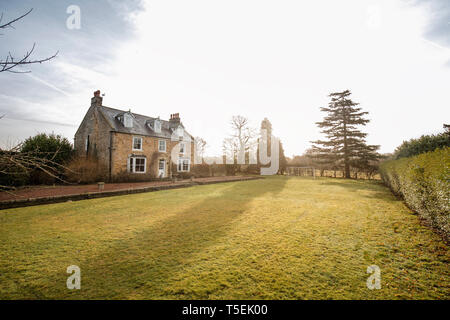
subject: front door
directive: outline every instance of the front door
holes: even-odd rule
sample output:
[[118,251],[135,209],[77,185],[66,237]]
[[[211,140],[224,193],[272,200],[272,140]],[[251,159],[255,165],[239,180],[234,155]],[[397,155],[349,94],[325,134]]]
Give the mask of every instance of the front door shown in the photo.
[[160,159],[159,162],[159,164],[158,177],[162,178],[166,177],[166,173],[165,166],[166,168],[166,163],[164,159]]

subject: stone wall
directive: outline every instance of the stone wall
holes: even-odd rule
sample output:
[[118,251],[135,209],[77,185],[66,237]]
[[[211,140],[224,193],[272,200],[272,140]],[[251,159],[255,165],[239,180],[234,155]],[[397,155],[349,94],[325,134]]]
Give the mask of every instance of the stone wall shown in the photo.
[[[112,176],[125,176],[128,170],[128,161],[131,156],[143,156],[147,159],[146,168],[146,173],[129,173],[128,176],[135,176],[138,180],[153,179],[158,177],[159,169],[158,167],[160,159],[164,159],[166,162],[165,170],[166,168],[165,176],[168,177],[171,175],[171,151],[178,143],[169,139],[121,133],[114,132],[113,135],[112,171]],[[134,150],[132,146],[133,137],[141,137],[143,142],[142,151]],[[159,152],[158,148],[159,144],[159,140],[166,140],[166,152]],[[193,154],[191,154],[191,165],[193,162]],[[193,152],[193,143],[191,143],[191,149]]]
[[[102,115],[95,106],[91,106],[85,116],[75,135],[74,142],[75,149],[77,156],[88,156],[96,158],[102,166],[109,168],[109,153],[110,127]],[[86,152],[86,140],[89,135],[89,147]]]
[[[166,162],[166,169],[165,176],[170,177],[172,172],[171,159],[171,150],[176,146],[178,142],[167,139],[116,132],[112,132],[110,126],[102,114],[94,104],[88,110],[74,137],[74,143],[77,156],[85,157],[89,156],[97,160],[102,167],[107,168],[107,172],[111,172],[111,177],[115,180],[122,178],[122,180],[139,180],[143,181],[157,178],[159,160],[163,158]],[[146,173],[129,173],[127,166],[130,156],[145,156],[147,160],[146,167]],[[133,150],[132,145],[133,137],[143,137],[143,151]],[[158,152],[158,140],[166,140],[166,152]],[[193,141],[191,144],[191,167],[193,164]],[[86,140],[89,135],[89,147],[87,152],[85,148]],[[110,160],[110,145],[112,145],[111,156],[111,163]]]

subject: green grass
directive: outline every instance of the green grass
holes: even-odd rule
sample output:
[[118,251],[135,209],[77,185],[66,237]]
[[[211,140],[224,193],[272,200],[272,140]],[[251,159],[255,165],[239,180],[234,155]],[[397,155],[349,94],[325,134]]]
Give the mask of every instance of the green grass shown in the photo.
[[[326,299],[450,299],[450,255],[447,246],[428,228],[421,225],[418,218],[378,182],[329,179],[272,177],[261,180],[199,186],[189,188],[0,211],[0,299],[85,299]],[[67,290],[66,285],[66,267],[77,264],[81,269],[81,290]],[[368,290],[366,285],[368,265],[378,265],[381,269],[381,290]]]

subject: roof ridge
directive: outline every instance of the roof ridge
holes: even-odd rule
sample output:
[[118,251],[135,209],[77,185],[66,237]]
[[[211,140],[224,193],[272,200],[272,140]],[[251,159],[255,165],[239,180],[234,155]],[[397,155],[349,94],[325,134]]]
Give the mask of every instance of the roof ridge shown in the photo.
[[158,117],[154,117],[141,114],[129,111],[119,109],[106,106],[102,105],[101,107],[103,108],[107,108],[113,110],[126,113],[126,112],[130,112],[134,115],[135,115],[152,119],[152,120],[159,119],[160,121],[169,122],[169,120],[165,120]]

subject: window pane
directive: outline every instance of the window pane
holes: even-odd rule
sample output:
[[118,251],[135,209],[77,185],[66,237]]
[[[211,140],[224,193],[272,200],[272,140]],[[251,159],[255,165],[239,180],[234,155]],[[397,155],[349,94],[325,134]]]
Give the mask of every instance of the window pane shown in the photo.
[[125,114],[124,117],[124,126],[128,128],[134,127],[133,126],[133,122],[132,118],[129,114]]
[[184,160],[183,163],[183,171],[188,171],[189,169],[189,160]]
[[145,159],[143,158],[136,158],[135,161],[135,172],[145,172]]
[[142,138],[133,138],[133,149],[140,150],[142,149]]
[[161,131],[161,123],[159,121],[155,121],[155,132],[160,133]]
[[162,152],[166,151],[166,141],[162,140],[160,140],[159,143],[159,151],[164,151]]
[[184,153],[184,146],[185,148],[184,144],[185,143],[180,143],[180,153]]
[[164,169],[164,160],[159,160],[159,169],[162,170]]

